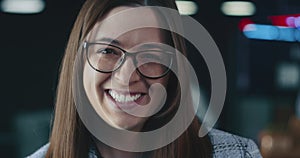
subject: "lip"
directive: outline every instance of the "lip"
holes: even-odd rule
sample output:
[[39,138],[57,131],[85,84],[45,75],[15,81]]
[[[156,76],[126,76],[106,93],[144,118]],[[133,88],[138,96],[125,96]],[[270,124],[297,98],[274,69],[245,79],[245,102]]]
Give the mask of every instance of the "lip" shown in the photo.
[[131,89],[128,93],[128,90],[124,90],[116,89],[110,88],[112,89],[106,89],[103,91],[109,92],[107,91],[112,90],[120,94],[127,95],[133,95],[140,94],[145,95],[146,93],[147,92],[137,91],[131,91]]
[[[123,90],[107,89],[105,91],[104,89],[105,95],[106,97],[109,102],[109,105],[114,109],[116,109],[122,111],[126,110],[130,110],[140,105],[142,105],[142,101],[144,97],[145,98],[146,93],[138,92],[130,92]],[[132,95],[141,94],[141,95],[137,100],[124,103],[117,102],[109,93],[109,90],[113,90],[117,92],[118,93],[125,95]]]

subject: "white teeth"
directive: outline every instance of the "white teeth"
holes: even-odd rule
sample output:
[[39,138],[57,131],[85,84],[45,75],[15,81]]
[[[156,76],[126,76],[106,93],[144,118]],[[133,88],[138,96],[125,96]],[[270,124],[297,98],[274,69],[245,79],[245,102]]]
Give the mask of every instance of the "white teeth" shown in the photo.
[[109,93],[114,100],[121,103],[131,102],[136,100],[142,95],[140,94],[132,95],[128,95],[120,94],[115,91],[111,90],[109,90]]

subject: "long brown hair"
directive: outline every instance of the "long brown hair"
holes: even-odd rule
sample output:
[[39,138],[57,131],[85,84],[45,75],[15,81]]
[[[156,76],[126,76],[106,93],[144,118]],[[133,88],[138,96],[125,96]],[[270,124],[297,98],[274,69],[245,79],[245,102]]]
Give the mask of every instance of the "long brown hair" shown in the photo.
[[[60,72],[60,76],[57,91],[55,114],[50,141],[50,145],[47,153],[46,158],[81,158],[88,157],[88,151],[92,142],[90,134],[80,119],[77,112],[72,93],[72,84],[73,68],[76,54],[83,40],[99,19],[104,16],[105,13],[117,5],[125,4],[123,0],[87,0],[80,11],[73,28],[66,48]],[[197,157],[205,158],[212,157],[212,146],[209,137],[207,136],[200,138],[198,136],[198,131],[200,127],[200,124],[196,116],[186,131],[178,138],[175,141],[164,147],[150,152],[150,157],[161,158],[170,158]],[[132,2],[134,0],[126,0],[127,3],[143,5],[157,5],[174,9],[177,9],[174,0],[149,0]],[[171,104],[178,105],[180,95],[185,94],[180,92],[180,86],[174,76],[171,76],[168,87],[169,91],[173,93],[170,98],[173,98]],[[172,34],[172,42],[177,50],[181,50],[184,53],[185,48],[183,39],[179,38],[174,34]],[[151,122],[157,122],[162,119],[157,116],[153,117],[150,117],[146,124],[152,128]],[[171,108],[172,110],[167,112],[164,121],[171,119],[177,108]]]

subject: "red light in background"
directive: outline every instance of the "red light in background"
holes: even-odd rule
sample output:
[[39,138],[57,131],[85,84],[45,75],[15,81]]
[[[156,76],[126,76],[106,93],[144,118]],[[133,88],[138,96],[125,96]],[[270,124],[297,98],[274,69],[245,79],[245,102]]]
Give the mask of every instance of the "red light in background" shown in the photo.
[[238,27],[242,32],[244,28],[244,27],[249,24],[254,24],[254,22],[249,18],[244,18],[242,19],[241,19],[238,25]]
[[297,25],[298,22],[297,22],[300,17],[300,14],[293,14],[289,15],[285,15],[271,16],[268,17],[271,21],[273,25],[280,26],[291,27],[295,28],[296,27],[300,27],[298,26]]

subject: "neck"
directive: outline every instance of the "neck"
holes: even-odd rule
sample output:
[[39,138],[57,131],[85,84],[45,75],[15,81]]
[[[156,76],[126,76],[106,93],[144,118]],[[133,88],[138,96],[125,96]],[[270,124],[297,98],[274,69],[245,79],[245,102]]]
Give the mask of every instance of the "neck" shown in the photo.
[[123,150],[116,149],[106,145],[103,143],[97,140],[95,140],[96,142],[96,146],[98,150],[101,154],[102,157],[105,158],[137,158],[141,156],[141,153],[133,152],[121,151]]

